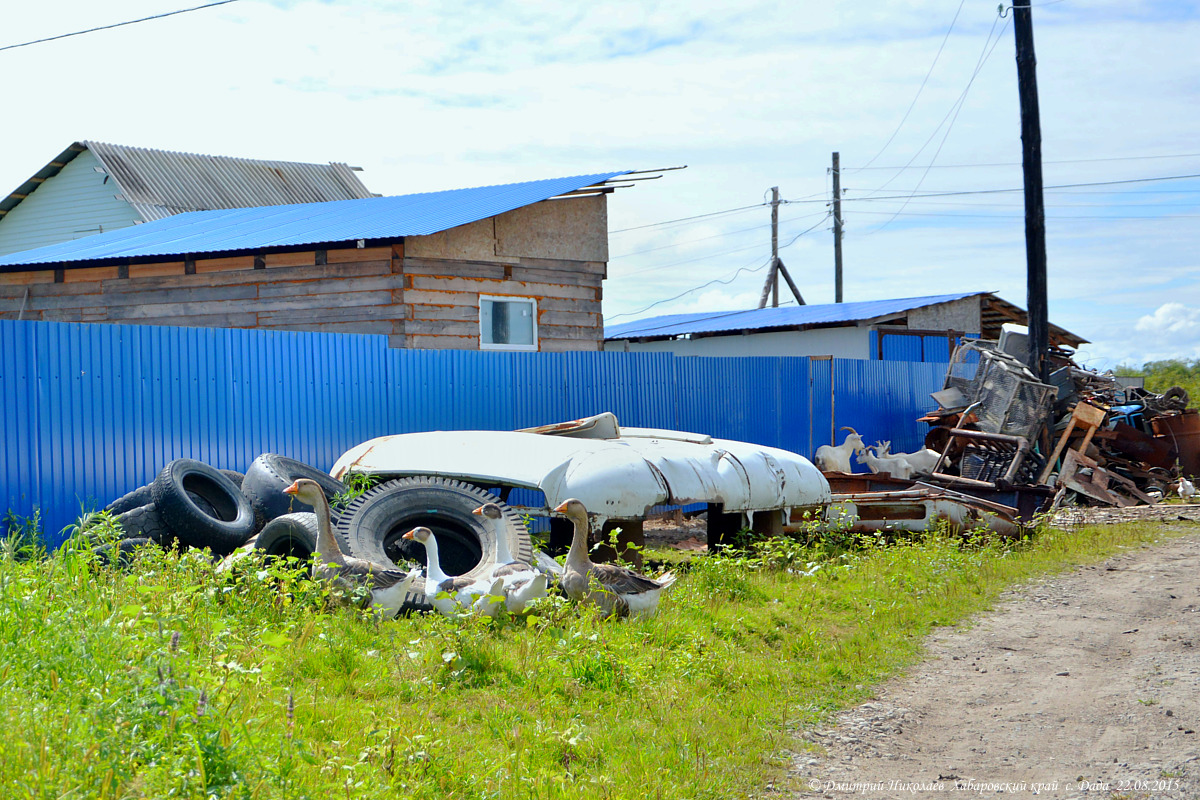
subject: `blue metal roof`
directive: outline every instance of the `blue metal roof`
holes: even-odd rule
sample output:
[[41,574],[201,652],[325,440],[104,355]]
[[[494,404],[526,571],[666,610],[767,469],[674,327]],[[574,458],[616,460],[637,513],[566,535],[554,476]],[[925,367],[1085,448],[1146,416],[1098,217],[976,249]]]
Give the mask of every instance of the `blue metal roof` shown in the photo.
[[600,183],[628,172],[621,171],[430,193],[251,208],[202,211],[180,214],[140,225],[0,257],[0,267],[5,267],[263,249],[371,239],[387,239],[431,234],[496,215]]
[[959,300],[988,293],[983,291],[955,294],[845,303],[767,308],[737,311],[666,315],[615,325],[605,325],[605,339],[668,338],[689,334],[784,328],[801,328],[810,326],[858,322],[905,312],[916,308]]

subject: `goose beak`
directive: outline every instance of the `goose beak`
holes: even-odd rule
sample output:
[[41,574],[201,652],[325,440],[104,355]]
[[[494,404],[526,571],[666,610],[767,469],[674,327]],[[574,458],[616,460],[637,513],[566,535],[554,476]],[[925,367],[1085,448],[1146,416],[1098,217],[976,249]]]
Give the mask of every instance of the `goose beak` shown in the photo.
[[403,534],[402,538],[406,540],[414,540],[414,534],[415,528]]
[[471,513],[475,515],[479,515],[482,516],[483,514],[483,508],[482,506],[474,509]]
[[299,489],[298,485],[298,481],[296,481],[282,491],[285,493],[293,495],[297,493]]
[[552,510],[556,511],[554,512],[564,513],[568,510],[567,507],[569,501],[565,501]]

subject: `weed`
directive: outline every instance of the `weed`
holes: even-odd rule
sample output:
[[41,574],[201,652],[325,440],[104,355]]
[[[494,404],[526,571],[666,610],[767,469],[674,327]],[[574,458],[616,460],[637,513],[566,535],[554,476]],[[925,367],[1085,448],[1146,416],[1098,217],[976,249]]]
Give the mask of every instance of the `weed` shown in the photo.
[[345,508],[352,501],[380,483],[380,479],[375,475],[351,471],[346,473],[342,480],[346,486],[345,490],[334,497],[331,502],[331,506],[334,510]]

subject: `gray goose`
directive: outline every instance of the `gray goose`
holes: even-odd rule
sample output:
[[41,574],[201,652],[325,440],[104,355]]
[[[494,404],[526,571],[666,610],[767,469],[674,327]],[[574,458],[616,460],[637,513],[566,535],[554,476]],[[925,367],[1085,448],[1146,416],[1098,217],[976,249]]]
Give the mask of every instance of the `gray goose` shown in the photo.
[[578,499],[570,498],[553,510],[564,514],[574,525],[573,536],[561,579],[562,590],[572,599],[592,603],[608,615],[627,616],[652,616],[656,611],[661,593],[675,583],[676,577],[670,572],[665,573],[656,580],[646,577],[626,568],[611,564],[594,564],[588,556],[588,537],[589,525],[586,507]]
[[419,569],[407,572],[343,554],[332,530],[330,506],[321,486],[313,480],[302,478],[297,480],[283,491],[312,506],[316,514],[317,530],[315,553],[318,558],[312,569],[312,577],[351,589],[362,585],[370,590],[369,606],[388,619],[395,616],[402,606],[406,595],[420,580]]

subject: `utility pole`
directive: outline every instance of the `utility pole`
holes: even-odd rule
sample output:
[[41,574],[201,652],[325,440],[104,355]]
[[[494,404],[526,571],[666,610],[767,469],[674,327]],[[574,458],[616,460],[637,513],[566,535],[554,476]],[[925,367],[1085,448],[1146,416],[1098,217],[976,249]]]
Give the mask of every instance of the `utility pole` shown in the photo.
[[843,278],[841,193],[840,182],[840,152],[832,152],[833,211],[834,253],[835,263],[835,303],[843,303]]
[[1030,0],[1014,0],[1013,9],[1023,152],[1023,164],[1027,266],[1027,294],[1029,341],[1028,367],[1044,383],[1048,381],[1048,365],[1045,358],[1049,345],[1048,301],[1040,121]]
[[779,307],[778,276],[782,274],[799,305],[805,305],[805,301],[782,261],[778,256],[778,208],[780,203],[778,186],[771,188],[772,195],[771,206],[771,259],[769,272],[760,297],[758,308],[764,308],[769,293],[772,299],[772,307]]

